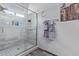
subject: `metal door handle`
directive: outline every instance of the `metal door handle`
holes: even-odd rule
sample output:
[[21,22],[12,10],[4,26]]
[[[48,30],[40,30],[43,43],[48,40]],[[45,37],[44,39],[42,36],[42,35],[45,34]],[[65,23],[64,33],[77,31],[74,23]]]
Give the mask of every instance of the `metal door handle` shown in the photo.
[[4,28],[2,28],[2,34],[4,32]]

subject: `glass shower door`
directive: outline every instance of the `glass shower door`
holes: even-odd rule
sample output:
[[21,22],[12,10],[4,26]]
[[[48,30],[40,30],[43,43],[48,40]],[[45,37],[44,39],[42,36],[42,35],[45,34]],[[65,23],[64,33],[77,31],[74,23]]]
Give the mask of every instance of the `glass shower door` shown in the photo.
[[27,38],[28,39],[24,40],[25,45],[24,43],[24,48],[26,51],[28,45],[29,48],[35,47],[33,46],[36,46],[37,42],[36,43],[37,39],[36,34],[37,34],[36,29],[37,26],[36,13],[32,12],[33,11],[28,10],[28,18],[27,16],[28,19],[26,21],[26,28],[27,26],[26,30],[26,34]]
[[[24,51],[24,38],[23,40],[24,35],[21,34],[25,32],[25,30],[24,32],[25,28],[24,24],[25,25],[24,23],[20,25],[18,22],[22,22],[20,23],[24,22],[24,20],[20,18],[7,15],[2,13],[1,15],[0,13],[0,19],[1,17],[0,22],[0,55],[16,55],[23,51]],[[20,20],[17,20],[18,19]],[[21,25],[22,25],[22,26],[21,27]],[[25,38],[26,38],[26,37],[25,36]]]
[[4,33],[4,29],[3,25],[4,27],[4,22],[2,21],[4,21],[0,16],[0,50],[3,50],[5,48],[4,45],[5,36]]
[[[36,13],[34,13],[30,11],[32,13],[28,13],[28,9],[24,9],[20,10],[18,9],[20,8],[15,5],[17,4],[8,4],[11,6],[12,5],[12,7],[17,7],[17,9],[15,9],[14,8],[10,10],[14,11],[15,10],[16,12],[15,11],[13,16],[13,14],[8,14],[4,12],[1,12],[0,15],[0,55],[5,56],[3,55],[7,56],[11,56],[18,55],[24,51],[29,49],[35,46],[36,44]],[[17,11],[19,10],[20,12]]]

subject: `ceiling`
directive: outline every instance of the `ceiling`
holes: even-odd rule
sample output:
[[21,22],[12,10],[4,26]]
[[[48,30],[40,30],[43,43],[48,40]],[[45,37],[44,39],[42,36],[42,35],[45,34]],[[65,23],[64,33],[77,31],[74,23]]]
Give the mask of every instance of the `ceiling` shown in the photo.
[[[5,8],[9,8],[11,10],[12,8],[15,12],[26,13],[27,9],[26,11],[27,8],[33,11],[38,13],[45,10],[52,8],[54,8],[58,5],[62,5],[58,3],[28,3],[30,4],[26,3],[2,3],[1,5]],[[25,8],[26,8],[26,9],[25,10]]]
[[25,14],[27,11],[28,10],[24,8],[28,8],[28,4],[24,4],[23,2],[23,4],[21,3],[17,4],[19,3],[1,3],[0,5],[4,8],[5,8],[11,11],[20,13]]
[[30,9],[38,13],[44,10],[45,10],[56,7],[56,5],[62,5],[58,3],[30,3],[29,5],[29,9]]
[[[61,3],[1,3],[0,5],[1,5],[5,8],[15,9],[13,10],[17,9],[15,10],[24,10],[24,8],[28,9],[27,8],[32,10],[33,11],[38,13],[38,12],[51,8],[56,7],[56,5],[60,5],[61,7]],[[70,3],[65,4],[68,5],[70,5]]]

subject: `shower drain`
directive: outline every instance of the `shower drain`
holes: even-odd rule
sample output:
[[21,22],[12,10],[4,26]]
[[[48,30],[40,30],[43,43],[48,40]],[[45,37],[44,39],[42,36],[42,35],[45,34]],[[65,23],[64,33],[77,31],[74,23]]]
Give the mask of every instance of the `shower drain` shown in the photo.
[[17,50],[20,50],[20,48],[17,48]]

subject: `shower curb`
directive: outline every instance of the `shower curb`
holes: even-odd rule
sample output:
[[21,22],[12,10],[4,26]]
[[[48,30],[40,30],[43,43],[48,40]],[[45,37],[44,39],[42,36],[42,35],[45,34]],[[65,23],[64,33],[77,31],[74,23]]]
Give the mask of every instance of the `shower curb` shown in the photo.
[[35,46],[31,48],[27,50],[26,50],[16,56],[26,56],[27,55],[38,48],[38,46]]

